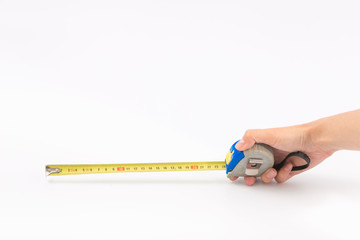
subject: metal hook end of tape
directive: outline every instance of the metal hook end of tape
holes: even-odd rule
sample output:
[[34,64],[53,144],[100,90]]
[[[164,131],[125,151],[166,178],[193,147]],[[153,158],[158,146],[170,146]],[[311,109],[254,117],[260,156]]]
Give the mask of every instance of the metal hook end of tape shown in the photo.
[[61,171],[61,169],[59,168],[52,168],[48,166],[46,166],[45,169],[46,176],[48,176],[55,173],[60,173]]

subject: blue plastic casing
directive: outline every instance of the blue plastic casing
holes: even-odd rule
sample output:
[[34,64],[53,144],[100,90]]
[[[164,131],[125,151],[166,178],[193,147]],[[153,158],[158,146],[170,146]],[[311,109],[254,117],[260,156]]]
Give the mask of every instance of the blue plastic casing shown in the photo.
[[235,146],[238,141],[236,141],[231,147],[228,153],[227,153],[225,161],[226,165],[226,174],[230,171],[232,171],[235,167],[245,156],[243,151],[240,151],[235,148]]

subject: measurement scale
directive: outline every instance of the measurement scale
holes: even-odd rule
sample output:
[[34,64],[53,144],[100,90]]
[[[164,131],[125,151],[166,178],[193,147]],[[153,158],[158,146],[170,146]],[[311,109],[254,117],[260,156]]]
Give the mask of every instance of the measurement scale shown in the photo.
[[45,169],[47,176],[54,176],[75,175],[86,174],[109,173],[143,172],[155,172],[178,171],[199,171],[222,170],[226,170],[227,177],[230,178],[242,176],[259,176],[264,173],[267,169],[273,167],[278,170],[283,166],[285,162],[289,157],[296,156],[305,160],[307,164],[300,166],[294,167],[292,171],[301,170],[307,168],[310,163],[310,158],[305,154],[301,152],[295,152],[291,153],[280,163],[274,166],[274,159],[273,150],[270,146],[263,144],[256,144],[250,149],[243,151],[238,151],[235,147],[236,141],[231,147],[226,156],[225,161],[203,162],[178,162],[156,163],[136,163],[114,164],[74,164],[60,165],[56,164],[52,165],[47,165]]

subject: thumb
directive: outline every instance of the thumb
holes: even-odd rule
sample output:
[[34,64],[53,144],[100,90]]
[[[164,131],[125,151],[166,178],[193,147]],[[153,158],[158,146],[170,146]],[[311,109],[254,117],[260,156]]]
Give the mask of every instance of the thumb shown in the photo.
[[268,145],[274,145],[275,140],[275,136],[271,130],[272,129],[254,129],[250,130],[247,130],[244,135],[242,139],[235,145],[235,148],[240,151],[242,151],[246,150],[250,148],[256,143],[264,143]]

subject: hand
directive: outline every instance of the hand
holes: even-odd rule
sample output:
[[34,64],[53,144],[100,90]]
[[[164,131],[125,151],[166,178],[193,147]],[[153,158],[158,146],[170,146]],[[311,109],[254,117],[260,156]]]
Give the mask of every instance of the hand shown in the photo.
[[[280,163],[289,153],[299,151],[303,152],[309,156],[311,160],[310,166],[305,170],[291,172],[293,166],[299,166],[304,164],[304,160],[296,157],[291,157],[279,171],[277,171],[273,168],[268,169],[261,177],[261,180],[265,183],[270,183],[274,178],[279,183],[285,182],[293,176],[308,170],[312,168],[333,154],[334,150],[328,149],[321,144],[317,143],[313,133],[313,126],[310,124],[301,125],[288,127],[268,129],[248,130],[240,141],[235,145],[236,149],[243,151],[249,149],[256,143],[264,143],[274,148],[274,152],[275,164]],[[256,177],[245,177],[245,183],[249,186],[253,185],[256,181]],[[232,181],[236,180],[239,177],[234,177]]]

